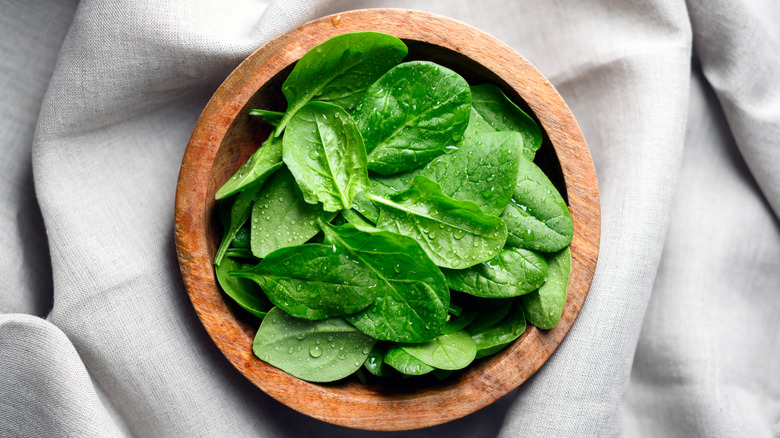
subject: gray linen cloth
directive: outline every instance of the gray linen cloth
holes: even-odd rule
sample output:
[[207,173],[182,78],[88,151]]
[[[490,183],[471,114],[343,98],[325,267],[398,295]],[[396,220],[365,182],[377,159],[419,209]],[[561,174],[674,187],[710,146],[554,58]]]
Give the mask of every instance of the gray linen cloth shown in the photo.
[[[0,171],[0,436],[135,436],[139,437],[256,436],[552,437],[633,436],[780,437],[780,24],[780,2],[773,0],[707,0],[415,1],[91,0],[1,0],[0,9],[0,131],[4,154]],[[181,158],[197,117],[214,90],[242,59],[275,36],[324,14],[379,5],[423,9],[467,22],[505,41],[537,66],[560,91],[580,123],[596,164],[602,199],[602,238],[599,262],[591,292],[569,336],[538,374],[494,405],[453,423],[412,432],[381,434],[346,429],[312,420],[275,402],[243,378],[217,350],[198,321],[181,282],[172,235],[174,192]]]

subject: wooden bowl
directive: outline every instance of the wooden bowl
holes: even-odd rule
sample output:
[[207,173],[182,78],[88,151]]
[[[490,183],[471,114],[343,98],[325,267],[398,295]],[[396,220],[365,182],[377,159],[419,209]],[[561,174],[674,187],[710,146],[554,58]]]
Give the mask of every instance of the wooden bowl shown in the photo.
[[[481,409],[513,390],[540,368],[566,336],[587,296],[596,264],[600,232],[600,206],[595,170],[586,144],[572,113],[546,78],[513,49],[484,32],[454,20],[423,12],[393,9],[371,9],[346,12],[312,21],[271,41],[248,57],[224,82],[207,105],[197,123],[185,153],[177,188],[175,212],[175,235],[182,276],[195,310],[210,336],[231,363],[255,385],[287,406],[317,419],[344,426],[372,430],[408,430],[445,423]],[[410,59],[426,59],[456,70],[471,83],[493,82],[540,123],[546,137],[536,160],[567,199],[574,224],[574,238],[571,245],[572,269],[563,317],[554,329],[543,331],[530,326],[516,342],[497,355],[475,362],[469,368],[442,381],[415,379],[400,384],[362,383],[350,378],[325,385],[302,381],[257,359],[251,351],[256,327],[237,307],[225,302],[216,284],[212,261],[219,241],[213,211],[215,206],[214,193],[267,137],[270,127],[247,115],[251,108],[284,110],[286,103],[280,87],[295,62],[308,50],[330,38],[343,33],[369,30],[392,34],[408,43]]]

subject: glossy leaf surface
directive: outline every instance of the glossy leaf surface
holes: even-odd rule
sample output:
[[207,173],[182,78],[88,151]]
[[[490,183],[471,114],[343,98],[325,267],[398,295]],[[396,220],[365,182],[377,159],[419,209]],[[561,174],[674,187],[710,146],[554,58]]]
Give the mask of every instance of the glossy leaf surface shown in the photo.
[[530,323],[541,329],[551,329],[557,324],[561,317],[565,305],[571,266],[571,250],[567,248],[559,252],[550,255],[548,261],[548,273],[546,282],[536,291],[521,297],[526,317]]
[[441,330],[446,320],[449,303],[449,293],[444,276],[435,264],[430,260],[417,242],[409,237],[379,230],[373,232],[361,231],[351,224],[335,227],[321,221],[326,242],[344,251],[373,270],[376,278],[377,298],[369,307],[359,313],[347,316],[348,320],[363,332],[379,340],[402,342],[423,342],[434,338]]
[[[296,183],[291,173],[284,169],[277,172],[265,185],[253,205],[251,219],[251,246],[253,254],[258,258],[262,258],[274,251],[283,247],[300,245],[305,243],[320,231],[317,220],[322,213],[321,205],[305,203],[296,187]],[[332,218],[335,213],[330,213],[328,217]]]
[[520,167],[517,185],[508,206],[501,216],[506,222],[509,235],[507,239],[507,245],[520,247],[545,252],[553,252],[561,250],[570,244],[573,237],[573,223],[568,207],[559,192],[539,167],[531,161],[522,157],[518,162]]
[[487,215],[473,202],[455,200],[444,195],[439,185],[424,176],[416,176],[410,189],[390,195],[386,198],[370,194],[366,196],[377,203],[381,210],[376,227],[411,237],[419,242],[426,254],[439,266],[447,268],[462,269],[491,259],[497,256],[506,241],[506,225],[496,216]]
[[358,32],[335,36],[314,48],[301,57],[282,86],[282,91],[288,102],[287,111],[276,130],[275,136],[279,136],[296,112],[310,101],[315,100],[333,103],[350,112],[361,98],[367,87],[373,83],[406,56],[408,49],[402,41],[393,36],[376,32]]
[[423,375],[432,372],[435,368],[426,364],[408,353],[397,345],[393,345],[389,347],[384,359],[385,363],[405,375]]
[[450,288],[480,297],[493,298],[506,298],[522,295],[537,289],[544,283],[547,272],[547,263],[542,256],[531,251],[520,248],[504,247],[496,258],[463,270],[443,270]]
[[373,270],[343,250],[332,245],[316,244],[306,244],[298,246],[282,248],[270,254],[251,269],[230,272],[232,275],[251,279],[260,285],[270,300],[278,307],[293,316],[312,320],[345,315],[361,311],[372,303],[377,295],[377,277]]
[[302,192],[305,201],[311,204],[322,203],[324,210],[332,212],[351,208],[353,200],[357,194],[368,189],[368,175],[366,167],[366,151],[361,137],[352,118],[341,108],[335,105],[318,102],[312,102],[300,109],[290,121],[287,131],[283,138],[283,159],[294,176]]
[[282,156],[282,143],[280,139],[269,138],[239,169],[217,192],[215,196],[216,199],[222,199],[238,192],[251,185],[261,185],[269,176],[283,165]]
[[523,154],[532,161],[542,142],[542,133],[540,127],[534,120],[507,98],[499,88],[492,84],[484,84],[471,87],[473,107],[487,123],[497,131],[514,131],[522,134],[524,138],[524,145]]
[[258,358],[298,378],[313,382],[326,382],[338,380],[352,374],[362,366],[376,341],[362,333],[341,318],[333,318],[316,321],[308,321],[290,316],[277,308],[272,308],[264,319],[254,339],[253,351]]
[[413,61],[400,64],[393,68],[368,88],[363,98],[356,108],[354,116],[366,144],[370,169],[384,175],[389,175],[420,167],[451,148],[457,147],[468,124],[471,100],[468,84],[461,76],[451,70],[433,63],[424,61]]
[[469,365],[474,359],[477,351],[476,345],[467,332],[463,331],[459,331],[453,333],[443,334],[428,342],[420,344],[398,344],[404,351],[428,365],[435,368],[449,370],[454,370],[461,369]]
[[517,133],[505,132],[498,133],[480,134],[470,137],[466,137],[458,150],[452,153],[443,155],[435,159],[422,170],[421,174],[439,183],[445,195],[455,199],[475,202],[486,214],[498,216],[504,211],[515,189],[518,173],[518,156],[522,150],[522,136]]
[[272,305],[257,284],[249,280],[232,276],[227,273],[241,268],[240,264],[231,258],[225,257],[219,265],[215,267],[216,275],[219,283],[224,292],[240,306],[259,318],[263,318],[270,309]]

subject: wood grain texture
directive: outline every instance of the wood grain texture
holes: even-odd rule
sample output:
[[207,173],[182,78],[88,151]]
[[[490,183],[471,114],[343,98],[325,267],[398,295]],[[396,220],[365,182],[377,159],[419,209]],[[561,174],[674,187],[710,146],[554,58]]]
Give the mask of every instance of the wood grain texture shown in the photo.
[[[436,425],[462,417],[493,403],[526,380],[544,364],[568,333],[587,297],[596,265],[600,234],[600,205],[595,171],[587,145],[571,112],[551,84],[517,52],[486,33],[459,22],[429,13],[395,9],[373,9],[346,12],[312,21],[273,40],[252,54],[229,76],[206,106],[193,132],[183,160],[176,194],[175,235],[182,275],[195,310],[212,339],[228,359],[249,380],[275,399],[302,413],[337,425],[370,430],[407,430]],[[547,332],[531,327],[514,344],[497,355],[475,363],[466,370],[443,381],[424,380],[394,385],[362,384],[353,378],[329,384],[312,384],[293,377],[255,358],[251,348],[256,327],[239,311],[224,300],[217,287],[212,262],[219,238],[214,222],[214,193],[266,138],[271,129],[247,114],[251,108],[283,110],[285,103],[280,86],[296,60],[319,43],[342,33],[371,30],[392,34],[404,40],[410,48],[409,59],[427,59],[458,71],[472,84],[491,82],[499,86],[510,98],[535,117],[542,127],[546,138],[536,160],[566,196],[573,219],[572,268],[566,305],[560,323]]]

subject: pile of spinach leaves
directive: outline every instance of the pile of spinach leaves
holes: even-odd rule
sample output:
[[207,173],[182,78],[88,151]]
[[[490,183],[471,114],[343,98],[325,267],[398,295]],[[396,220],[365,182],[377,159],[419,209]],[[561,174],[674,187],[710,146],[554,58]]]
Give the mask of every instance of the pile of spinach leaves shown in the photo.
[[300,59],[281,88],[289,106],[284,113],[260,109],[250,112],[275,126],[273,134],[216,194],[224,234],[214,260],[218,281],[226,295],[262,321],[253,344],[254,353],[261,359],[301,379],[318,382],[338,380],[356,372],[383,376],[432,374],[441,378],[507,346],[523,333],[528,322],[542,329],[552,328],[560,318],[565,300],[571,262],[568,246],[574,232],[566,202],[533,160],[543,140],[539,126],[492,84],[470,86],[460,75],[445,67],[426,61],[402,62],[408,53],[404,42],[392,36],[371,31],[337,36],[314,48]]

